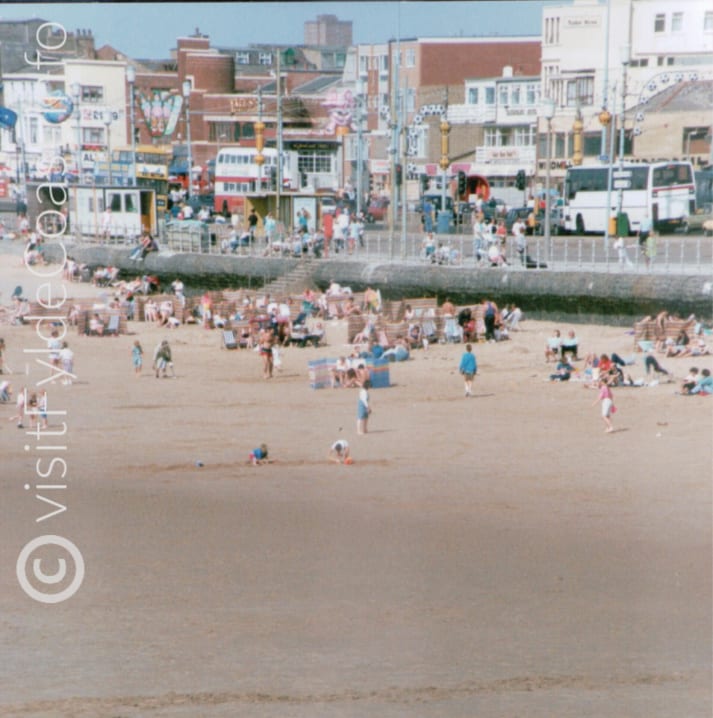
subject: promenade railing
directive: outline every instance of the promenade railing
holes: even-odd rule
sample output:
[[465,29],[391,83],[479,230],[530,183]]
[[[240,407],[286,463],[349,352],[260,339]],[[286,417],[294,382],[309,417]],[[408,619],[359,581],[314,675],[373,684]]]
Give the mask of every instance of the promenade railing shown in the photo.
[[[232,233],[230,225],[174,222],[167,226],[158,238],[160,251],[166,253],[191,253],[245,257],[317,258],[323,261],[353,261],[424,265],[447,268],[456,267],[471,268],[492,266],[487,257],[488,242],[480,242],[468,234],[450,234],[434,235],[435,247],[432,255],[425,250],[423,233],[407,232],[390,234],[384,230],[366,229],[362,241],[338,243],[333,238],[327,249],[321,242],[303,241],[296,235],[279,235],[270,243],[260,233],[251,241],[246,234]],[[657,236],[654,250],[648,258],[638,245],[636,236],[627,238],[623,252],[615,249],[613,240],[605,241],[601,235],[558,235],[548,239],[542,236],[527,236],[526,251],[520,254],[513,237],[508,237],[501,249],[505,260],[504,269],[536,271],[581,271],[686,274],[709,274],[713,280],[713,238],[697,235],[669,234]],[[72,236],[81,245],[103,245],[130,249],[138,245],[138,238],[119,227],[113,227],[110,233],[92,235],[75,226]]]

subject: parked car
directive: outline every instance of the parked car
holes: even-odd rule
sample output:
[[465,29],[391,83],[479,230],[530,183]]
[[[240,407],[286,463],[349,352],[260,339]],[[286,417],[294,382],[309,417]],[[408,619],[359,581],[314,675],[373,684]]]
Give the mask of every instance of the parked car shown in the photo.
[[389,198],[379,197],[371,200],[368,205],[365,212],[365,218],[368,223],[371,223],[385,220],[387,215],[390,202]]
[[698,233],[702,232],[705,236],[713,236],[713,205],[707,203],[696,213],[688,216],[684,219],[682,227],[685,233]]

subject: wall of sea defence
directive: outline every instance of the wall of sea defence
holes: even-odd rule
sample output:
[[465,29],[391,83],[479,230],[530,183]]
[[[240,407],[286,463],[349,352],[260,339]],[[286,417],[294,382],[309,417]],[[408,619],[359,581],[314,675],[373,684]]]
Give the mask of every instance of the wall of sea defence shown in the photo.
[[[635,319],[665,309],[683,316],[693,314],[706,321],[713,319],[713,278],[705,275],[628,274],[613,268],[611,272],[591,272],[459,267],[367,262],[351,258],[347,262],[332,258],[328,261],[314,260],[309,264],[313,284],[323,290],[333,280],[359,291],[369,285],[380,290],[383,298],[436,296],[443,300],[447,296],[456,304],[474,303],[486,297],[493,299],[499,304],[515,302],[532,318],[629,325]],[[260,287],[296,268],[301,260],[287,258],[186,254],[150,254],[143,263],[129,260],[127,248],[68,246],[68,253],[76,260],[92,266],[117,266],[126,277],[147,273],[156,275],[167,285],[177,277],[195,291],[233,287]],[[49,245],[45,252],[55,260],[61,260],[59,247]]]

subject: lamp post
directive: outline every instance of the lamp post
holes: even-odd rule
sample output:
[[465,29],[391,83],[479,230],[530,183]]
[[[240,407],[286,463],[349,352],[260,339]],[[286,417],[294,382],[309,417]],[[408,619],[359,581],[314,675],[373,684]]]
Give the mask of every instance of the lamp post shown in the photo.
[[545,219],[544,234],[548,257],[548,262],[552,261],[551,223],[550,196],[551,162],[551,140],[552,120],[555,114],[555,103],[552,98],[544,97],[541,102],[541,115],[547,120],[546,149],[546,168],[545,191]]
[[185,102],[185,114],[186,128],[187,150],[188,176],[187,183],[186,198],[190,198],[192,187],[192,168],[193,164],[192,157],[191,141],[190,122],[190,104],[191,84],[190,80],[187,79],[182,82],[182,92]]
[[71,90],[74,103],[74,108],[76,115],[77,152],[75,161],[77,170],[77,183],[82,182],[82,158],[80,116],[81,85],[77,82],[71,84]]
[[357,217],[361,216],[363,199],[363,150],[362,146],[363,136],[363,126],[362,128],[364,98],[363,93],[363,82],[359,81],[357,85],[356,109],[357,137],[357,165],[356,182],[357,186],[356,195],[356,207]]
[[127,80],[129,86],[130,100],[130,125],[131,139],[132,157],[130,185],[136,185],[136,148],[135,125],[135,89],[136,71],[134,67],[129,65],[126,72]]
[[107,137],[107,149],[108,171],[108,180],[109,186],[113,184],[112,166],[111,147],[111,135],[112,111],[106,108],[103,113],[103,122],[106,127]]
[[[626,44],[621,47],[620,54],[622,66],[622,81],[621,108],[619,132],[619,156],[618,160],[619,166],[619,171],[623,170],[625,133],[625,112],[626,96],[627,74],[627,68],[630,61],[630,45]],[[618,190],[617,209],[617,225],[618,225],[622,213],[623,199],[623,183],[620,179],[620,186]],[[617,234],[620,235],[619,227],[617,227]]]

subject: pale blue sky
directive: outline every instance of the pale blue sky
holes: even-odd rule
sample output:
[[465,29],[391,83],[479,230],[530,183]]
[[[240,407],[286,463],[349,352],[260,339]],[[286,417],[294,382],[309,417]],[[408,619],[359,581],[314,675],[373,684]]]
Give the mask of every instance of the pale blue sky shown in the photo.
[[0,20],[15,20],[36,17],[60,23],[66,30],[91,29],[98,48],[108,43],[127,55],[139,58],[168,58],[176,37],[190,35],[198,28],[217,46],[237,46],[252,43],[303,44],[303,23],[322,14],[332,14],[343,20],[353,21],[353,43],[384,42],[392,38],[492,35],[540,35],[542,5],[552,4],[554,0],[520,0],[444,2],[401,2],[387,0],[383,2],[212,2],[120,3],[0,3]]

